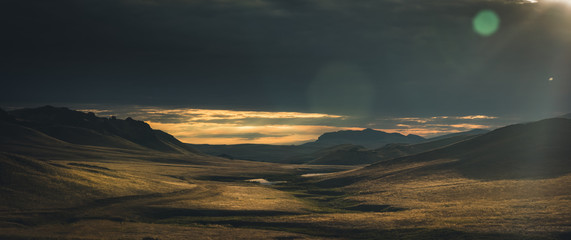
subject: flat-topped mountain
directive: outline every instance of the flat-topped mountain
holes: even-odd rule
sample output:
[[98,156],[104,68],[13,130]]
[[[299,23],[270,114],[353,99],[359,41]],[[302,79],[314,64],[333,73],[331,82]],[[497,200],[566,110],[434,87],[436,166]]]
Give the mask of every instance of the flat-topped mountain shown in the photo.
[[417,143],[425,140],[424,138],[414,134],[405,135],[398,133],[389,133],[368,128],[361,131],[347,130],[326,133],[320,136],[315,142],[307,143],[307,145],[311,145],[324,146],[328,147],[337,145],[346,144],[360,145],[366,148],[378,148],[390,143]]

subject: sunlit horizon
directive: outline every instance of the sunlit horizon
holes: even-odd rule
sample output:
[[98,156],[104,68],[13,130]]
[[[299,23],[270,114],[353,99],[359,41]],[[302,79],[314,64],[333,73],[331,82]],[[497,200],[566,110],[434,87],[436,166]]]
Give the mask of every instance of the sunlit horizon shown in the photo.
[[479,114],[455,116],[405,117],[370,118],[361,118],[354,116],[319,113],[272,111],[235,110],[227,109],[172,108],[139,106],[130,106],[105,109],[95,107],[79,109],[85,112],[93,112],[100,116],[116,116],[122,118],[131,117],[137,120],[145,121],[154,129],[161,130],[174,136],[182,142],[194,144],[211,144],[222,145],[245,144],[297,145],[317,140],[323,133],[347,130],[361,131],[368,128],[389,133],[399,133],[405,135],[413,134],[426,138],[478,129],[492,129],[506,125],[511,120],[494,116]]

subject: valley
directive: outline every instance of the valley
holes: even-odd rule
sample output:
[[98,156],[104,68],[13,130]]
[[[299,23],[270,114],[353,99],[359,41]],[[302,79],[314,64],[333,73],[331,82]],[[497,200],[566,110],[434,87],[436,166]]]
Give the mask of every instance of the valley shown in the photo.
[[[84,140],[70,137],[64,131],[57,139],[49,131],[63,124],[58,121],[39,126],[21,117],[3,119],[0,158],[1,175],[0,238],[5,239],[569,239],[571,232],[571,178],[568,157],[571,120],[553,119],[502,128],[480,136],[463,138],[458,142],[442,144],[435,142],[405,149],[425,149],[420,153],[394,157],[371,164],[344,164],[278,163],[232,159],[208,155],[194,150],[163,134],[158,138],[143,132],[146,146],[134,143],[141,140],[138,136],[128,141],[116,133],[135,136],[121,127],[110,133],[106,130],[88,134],[105,136],[98,146],[75,143]],[[107,123],[104,118],[65,123],[70,130],[77,122],[83,124],[84,132]],[[552,167],[539,167],[532,157],[539,155]],[[528,164],[505,158],[506,152]],[[117,127],[131,120],[112,120]],[[132,123],[143,127],[136,131],[151,131],[139,123]],[[532,141],[528,136],[543,136]],[[372,150],[377,153],[391,148]],[[78,114],[79,119],[91,116]],[[487,155],[480,154],[492,149]]]
[[0,240],[355,240],[571,240],[571,0],[110,0],[0,0],[0,86]]
[[[1,234],[3,239],[77,239],[141,239],[148,237],[155,239],[206,239],[210,238],[277,239],[368,239],[372,238],[415,239],[447,238],[454,239],[564,239],[569,230],[571,206],[571,192],[568,187],[571,182],[571,177],[567,176],[544,180],[512,180],[482,181],[465,178],[452,173],[445,175],[429,175],[408,178],[386,177],[381,181],[374,179],[363,181],[344,187],[329,187],[320,185],[318,177],[300,178],[301,173],[323,170],[323,166],[266,165],[258,166],[241,163],[226,166],[208,167],[186,164],[168,164],[148,162],[110,162],[98,161],[88,162],[52,161],[48,163],[67,166],[78,175],[90,177],[93,182],[89,191],[107,192],[90,196],[72,196],[72,190],[58,189],[79,203],[54,208],[42,198],[36,198],[31,206],[2,209]],[[288,182],[282,184],[268,185],[246,182],[245,178],[253,176]],[[109,182],[101,182],[118,172],[122,174]]]

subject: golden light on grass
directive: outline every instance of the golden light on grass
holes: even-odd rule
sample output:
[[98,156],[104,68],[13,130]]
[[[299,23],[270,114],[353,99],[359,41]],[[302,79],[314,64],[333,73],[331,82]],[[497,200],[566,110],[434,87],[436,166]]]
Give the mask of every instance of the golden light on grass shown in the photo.
[[[567,175],[548,179],[488,180],[469,179],[453,171],[433,171],[429,174],[424,174],[407,177],[405,173],[399,177],[399,173],[424,167],[436,166],[440,164],[453,163],[454,159],[387,166],[383,168],[370,169],[370,173],[380,177],[365,181],[360,181],[344,188],[348,191],[358,193],[348,198],[365,204],[378,205],[392,205],[406,210],[393,212],[358,214],[335,214],[336,221],[365,228],[416,228],[439,229],[446,228],[471,232],[519,233],[523,232],[541,234],[547,232],[563,232],[569,230],[571,207],[571,190],[568,186],[571,182],[571,176]],[[340,176],[350,176],[351,172],[338,174]],[[321,221],[327,221],[327,216],[321,216]],[[311,221],[309,218],[299,221]]]

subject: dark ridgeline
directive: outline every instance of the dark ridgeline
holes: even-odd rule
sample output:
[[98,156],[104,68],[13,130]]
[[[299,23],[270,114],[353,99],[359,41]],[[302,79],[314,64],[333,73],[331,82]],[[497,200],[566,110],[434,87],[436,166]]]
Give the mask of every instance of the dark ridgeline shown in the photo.
[[440,140],[443,139],[458,136],[466,136],[471,135],[473,136],[488,133],[489,131],[490,130],[482,129],[474,129],[467,131],[463,132],[447,134],[431,138],[427,139],[430,141]]
[[[106,192],[98,190],[89,184],[91,180],[104,181],[108,178],[118,180],[133,177],[92,163],[100,161],[121,164],[143,163],[192,164],[204,165],[220,163],[222,159],[205,155],[186,145],[167,133],[153,129],[146,123],[129,118],[122,120],[114,117],[108,118],[98,117],[93,114],[68,109],[46,106],[37,108],[8,111],[0,110],[0,201],[3,207],[13,207],[19,209],[31,209],[39,207],[53,207],[64,208],[78,204],[90,202],[97,198],[113,196]],[[83,175],[85,171],[96,176],[93,180]],[[133,181],[138,181],[134,176]],[[75,161],[70,163],[65,161]]]
[[0,112],[0,118],[3,119],[3,125],[10,124],[35,130],[54,138],[62,141],[74,144],[132,149],[150,149],[163,152],[192,154],[199,153],[191,147],[179,141],[172,136],[159,130],[154,130],[145,122],[134,120],[130,117],[124,120],[113,117],[108,118],[98,117],[93,113],[87,113],[71,110],[67,108],[61,108],[49,106],[39,107],[40,108],[20,109],[6,112],[4,111]]
[[380,148],[373,150],[381,160],[388,160],[396,158],[415,154],[444,147],[479,136],[480,134],[475,134],[471,131],[467,132],[457,133],[443,136],[429,139],[425,142],[414,144],[402,144],[398,143],[392,144],[388,144]]
[[566,118],[571,119],[571,113],[566,114],[559,117],[563,118]]

